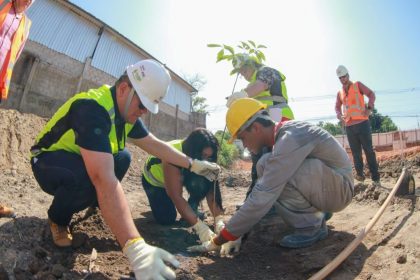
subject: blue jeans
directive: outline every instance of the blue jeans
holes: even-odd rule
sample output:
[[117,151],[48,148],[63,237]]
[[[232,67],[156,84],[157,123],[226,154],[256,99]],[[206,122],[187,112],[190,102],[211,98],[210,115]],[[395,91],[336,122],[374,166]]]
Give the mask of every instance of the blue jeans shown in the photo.
[[177,211],[175,206],[171,199],[167,194],[165,188],[157,187],[152,185],[146,181],[144,175],[142,175],[142,185],[145,191],[148,198],[152,213],[155,219],[159,224],[166,225],[172,224],[176,221]]
[[363,167],[364,168],[362,153],[362,147],[365,154],[369,169],[371,173],[371,177],[374,182],[380,179],[376,157],[372,144],[372,140],[371,129],[369,119],[358,124],[352,125],[346,127],[347,136],[352,153],[355,169],[357,174],[364,177]]
[[[70,224],[73,214],[85,209],[90,206],[97,204],[96,190],[89,177],[83,160],[81,156],[76,154],[64,151],[56,151],[52,152],[44,152],[37,156],[32,158],[31,163],[34,175],[42,190],[47,193],[54,196],[52,203],[48,211],[48,217],[55,223],[61,226],[66,226]],[[131,160],[131,156],[127,149],[125,149],[114,155],[114,169],[115,175],[120,182],[128,170]]]

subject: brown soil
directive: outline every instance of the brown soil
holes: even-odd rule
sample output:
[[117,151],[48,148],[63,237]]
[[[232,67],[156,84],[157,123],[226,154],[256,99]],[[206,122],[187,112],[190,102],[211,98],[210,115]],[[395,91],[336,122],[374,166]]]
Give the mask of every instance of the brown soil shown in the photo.
[[[147,242],[166,249],[176,255],[182,266],[176,270],[179,279],[306,279],[328,263],[348,245],[375,214],[396,182],[401,171],[403,158],[405,164],[414,175],[416,182],[420,182],[420,147],[410,148],[402,158],[401,153],[378,153],[383,188],[373,189],[370,180],[357,184],[355,197],[351,205],[341,212],[335,214],[328,223],[330,233],[328,238],[309,248],[294,250],[287,250],[277,246],[277,241],[288,230],[275,215],[265,218],[253,229],[238,256],[231,258],[222,258],[212,255],[189,254],[186,247],[197,243],[197,238],[181,221],[171,226],[159,226],[153,220],[145,194],[140,185],[140,175],[145,153],[136,147],[130,146],[133,156],[133,162],[123,184],[132,212],[135,223]],[[28,150],[46,120],[36,116],[0,109],[0,203],[15,207],[17,219],[0,218],[0,279],[129,279],[134,276],[130,272],[129,264],[99,213],[82,220],[84,212],[75,216],[71,225],[75,240],[73,247],[68,249],[59,249],[53,245],[47,225],[47,211],[52,198],[40,189],[32,174],[28,159]],[[420,200],[417,195],[394,198],[376,225],[354,252],[330,275],[328,279],[420,279],[420,214]],[[233,170],[223,170],[221,182],[222,193],[226,210],[226,221],[235,212],[236,206],[242,202],[249,183],[249,162],[238,162]],[[97,259],[91,263],[90,258],[93,248],[99,253]],[[203,209],[208,215],[206,221],[211,224],[208,210],[205,205]],[[89,273],[89,263],[95,264]]]

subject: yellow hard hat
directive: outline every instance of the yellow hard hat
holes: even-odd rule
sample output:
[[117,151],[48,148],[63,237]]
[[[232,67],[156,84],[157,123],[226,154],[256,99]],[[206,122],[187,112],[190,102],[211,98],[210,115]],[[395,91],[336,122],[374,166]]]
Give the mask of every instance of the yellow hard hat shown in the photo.
[[260,111],[267,108],[267,105],[259,101],[252,98],[241,98],[234,101],[230,106],[227,112],[226,117],[226,123],[228,130],[231,135],[231,139],[227,142],[232,143],[236,138],[238,132],[243,125],[254,115]]

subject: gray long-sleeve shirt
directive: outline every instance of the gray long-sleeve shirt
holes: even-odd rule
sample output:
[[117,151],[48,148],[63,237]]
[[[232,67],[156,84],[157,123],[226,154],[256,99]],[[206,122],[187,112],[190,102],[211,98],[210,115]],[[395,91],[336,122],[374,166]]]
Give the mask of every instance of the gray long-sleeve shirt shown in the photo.
[[298,169],[306,158],[316,158],[320,160],[325,164],[344,176],[347,180],[352,181],[352,167],[348,155],[335,138],[327,132],[321,128],[302,121],[289,121],[277,130],[273,149],[265,164],[263,174],[258,180],[255,186],[243,205],[230,220],[226,227],[229,233],[237,237],[241,236],[250,230],[271,208],[282,192],[286,184]]

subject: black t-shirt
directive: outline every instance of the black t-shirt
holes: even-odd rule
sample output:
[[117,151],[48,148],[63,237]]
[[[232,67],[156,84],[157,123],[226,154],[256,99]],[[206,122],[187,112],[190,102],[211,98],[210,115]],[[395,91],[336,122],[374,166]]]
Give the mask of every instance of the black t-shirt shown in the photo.
[[[69,111],[68,126],[74,130],[76,141],[75,139],[76,144],[85,149],[93,151],[112,153],[109,138],[108,136],[111,129],[111,120],[106,110],[94,100],[86,99],[80,99],[73,103]],[[135,123],[128,135],[129,138],[138,139],[146,137],[149,133],[149,132],[140,118]],[[115,123],[118,141],[125,138],[125,122],[120,113],[117,106],[115,106]],[[114,102],[116,105],[115,92],[115,87],[111,87],[111,91]]]

